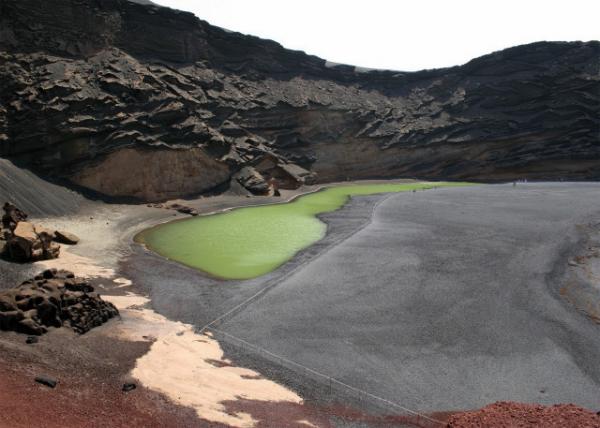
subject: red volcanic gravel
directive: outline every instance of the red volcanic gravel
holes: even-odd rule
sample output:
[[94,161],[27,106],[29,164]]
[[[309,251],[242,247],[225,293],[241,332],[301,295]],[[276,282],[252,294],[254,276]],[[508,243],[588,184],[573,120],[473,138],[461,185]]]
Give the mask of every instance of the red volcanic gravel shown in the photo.
[[600,428],[600,416],[593,412],[572,404],[561,404],[549,406],[511,402],[498,402],[474,411],[454,414],[449,419],[448,428],[477,428],[500,427],[532,427],[581,428]]

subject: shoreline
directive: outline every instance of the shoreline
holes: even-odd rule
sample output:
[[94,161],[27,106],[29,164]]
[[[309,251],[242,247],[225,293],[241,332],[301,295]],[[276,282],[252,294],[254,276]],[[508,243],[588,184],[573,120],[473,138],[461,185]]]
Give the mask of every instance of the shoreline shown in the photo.
[[[296,192],[283,200],[247,205],[233,205],[185,219],[178,219],[170,221],[165,221],[140,231],[133,238],[134,242],[142,246],[150,252],[177,263],[199,271],[208,276],[225,281],[234,280],[246,280],[261,277],[278,269],[293,258],[300,252],[313,245],[325,236],[327,232],[327,223],[320,220],[321,216],[333,211],[341,209],[354,197],[401,192],[430,190],[438,187],[435,182],[403,180],[397,180],[388,182],[354,182],[343,185],[329,184],[316,187],[303,192]],[[318,237],[302,243],[298,242],[280,253],[274,253],[272,257],[274,264],[270,263],[267,269],[258,268],[256,272],[251,269],[243,268],[236,274],[228,274],[224,271],[214,270],[209,265],[203,264],[198,265],[197,260],[177,256],[177,252],[167,251],[163,248],[150,245],[148,239],[153,237],[161,229],[164,238],[166,228],[180,227],[183,221],[193,222],[198,225],[202,218],[212,217],[248,208],[273,207],[287,205],[319,193],[338,190],[346,188],[357,188],[357,192],[348,191],[333,198],[344,196],[344,200],[334,206],[324,206],[319,210],[310,210],[310,218],[316,220],[323,228]],[[471,183],[438,182],[439,187],[460,187]],[[178,243],[176,248],[182,245],[192,244],[195,252],[203,250],[197,247],[197,242],[188,241],[183,237],[183,242]],[[402,188],[377,189],[377,186],[396,186],[414,186],[416,189]],[[280,229],[279,232],[269,232],[265,239],[286,232]],[[278,224],[287,218],[283,215],[272,219]],[[240,254],[241,257],[251,257],[254,252]],[[360,188],[365,186],[373,186],[372,190],[363,189],[362,194]],[[264,230],[268,230],[269,223],[264,223]],[[236,240],[244,236],[236,236]],[[292,229],[295,223],[290,223]],[[176,241],[171,240],[171,245]],[[234,247],[229,250],[235,251]]]
[[[419,180],[407,179],[386,180],[364,180],[340,182],[335,182],[310,186],[302,186],[298,189],[284,191],[289,194],[287,199],[283,200],[279,197],[269,195],[261,196],[251,196],[250,199],[255,198],[276,198],[272,201],[244,204],[227,206],[210,211],[198,211],[198,217],[210,216],[243,208],[256,207],[272,205],[286,204],[292,202],[301,197],[318,192],[322,191],[329,188],[344,185],[348,186],[365,184],[404,183],[420,182]],[[185,217],[172,220],[167,220],[155,224],[138,232],[133,241],[139,244],[144,244],[135,239],[140,233],[158,226],[169,223],[190,220],[195,218],[187,215]],[[200,198],[188,200],[184,199],[176,199],[165,202],[165,204],[182,201],[186,201],[186,203],[195,208],[199,201],[210,198]],[[239,198],[249,199],[243,196],[236,196]],[[222,195],[214,197],[217,198]]]
[[[111,337],[131,344],[146,343],[149,348],[144,354],[134,360],[134,368],[130,373],[143,387],[169,398],[175,406],[194,409],[199,420],[208,419],[213,423],[231,426],[253,426],[258,420],[252,417],[270,408],[269,413],[278,414],[278,408],[293,408],[299,419],[299,427],[323,423],[323,409],[304,403],[304,399],[286,387],[264,378],[258,372],[236,367],[216,340],[205,334],[197,334],[192,325],[169,319],[154,310],[150,295],[144,296],[144,289],[122,270],[123,262],[120,258],[127,253],[134,257],[135,247],[142,247],[131,238],[146,226],[171,220],[174,213],[144,206],[113,206],[91,202],[74,215],[34,220],[45,226],[62,226],[83,238],[78,246],[62,246],[62,255],[58,259],[34,263],[33,267],[67,269],[75,271],[76,275],[90,277],[104,298],[115,303],[121,311],[121,319],[111,321],[94,330],[94,335]],[[200,199],[186,203],[204,206],[204,212],[219,212],[240,207],[273,203],[249,198],[227,196],[214,200]],[[163,373],[157,368],[165,365],[180,366],[181,362],[166,363],[171,355],[188,355],[188,367],[194,366],[202,373],[202,378],[192,379],[189,373]],[[208,388],[223,384],[223,375],[231,380],[230,395],[201,393]],[[285,201],[277,200],[276,203],[285,203],[307,194],[321,190],[324,186],[295,190]],[[208,384],[202,382],[209,373],[214,373],[215,378]],[[178,377],[176,389],[170,385],[169,377]],[[92,248],[101,243],[100,248]],[[179,350],[173,353],[174,346]],[[247,406],[251,412],[244,411]],[[165,263],[173,263],[165,259]]]
[[[144,206],[110,206],[91,202],[75,216],[34,220],[44,225],[63,225],[83,238],[79,246],[63,246],[61,257],[53,261],[39,262],[29,267],[62,267],[93,278],[93,283],[106,298],[118,304],[122,312],[122,319],[112,321],[96,329],[88,336],[94,340],[104,336],[119,341],[123,350],[144,345],[148,350],[133,359],[129,358],[117,364],[140,366],[139,370],[132,369],[130,375],[136,377],[142,391],[148,388],[182,409],[193,409],[196,417],[208,417],[212,422],[195,419],[199,427],[209,423],[226,426],[250,426],[268,415],[277,415],[283,408],[297,416],[298,427],[314,425],[325,426],[323,412],[352,413],[351,418],[366,418],[364,413],[357,417],[352,409],[332,409],[309,391],[304,379],[297,378],[295,383],[283,382],[282,378],[293,378],[293,374],[277,374],[278,368],[253,359],[252,355],[240,355],[239,351],[227,343],[197,332],[195,318],[178,307],[177,301],[190,301],[190,290],[195,289],[202,304],[210,306],[214,304],[198,291],[200,272],[151,253],[131,239],[141,228],[149,224],[167,221],[174,217],[172,212]],[[332,234],[343,240],[365,225],[358,217],[371,210],[381,195],[353,199],[335,213],[326,213],[324,221],[327,226],[326,241],[315,244],[286,264],[290,264],[284,271],[270,276],[268,280],[275,282],[282,280],[282,275],[319,257],[339,243]],[[228,196],[217,200],[198,199],[192,202],[216,213],[228,208],[226,203],[248,201],[240,206],[256,206],[248,198]],[[221,383],[222,376],[228,377],[232,396],[223,396],[223,391],[204,395],[195,388],[205,389]],[[174,301],[160,289],[148,284],[144,275],[154,276],[156,282],[170,281],[162,286],[182,294]],[[184,366],[184,371],[161,373],[160,366]],[[169,360],[171,354],[188,355],[187,364]],[[339,394],[333,402],[340,401],[364,408],[364,403],[355,403]],[[185,369],[199,362],[196,368],[201,375],[196,377]],[[49,333],[48,340],[66,333],[63,328]],[[208,385],[201,382],[208,372],[216,376]],[[233,294],[240,292],[240,284],[230,283]],[[261,381],[261,391],[272,391],[264,395],[253,390]],[[289,197],[296,198],[316,190],[311,189]],[[223,296],[222,304],[229,306],[229,296]],[[178,378],[174,385],[162,377]],[[215,286],[207,279],[206,291]],[[204,312],[202,305],[198,305],[196,312]],[[139,273],[144,268],[155,272]],[[178,394],[179,390],[187,391],[187,395]],[[376,422],[378,416],[367,416]],[[187,282],[189,289],[180,288]],[[352,220],[343,217],[350,213]],[[193,272],[182,273],[185,268]],[[76,340],[73,347],[80,346]],[[248,391],[245,396],[239,391]]]

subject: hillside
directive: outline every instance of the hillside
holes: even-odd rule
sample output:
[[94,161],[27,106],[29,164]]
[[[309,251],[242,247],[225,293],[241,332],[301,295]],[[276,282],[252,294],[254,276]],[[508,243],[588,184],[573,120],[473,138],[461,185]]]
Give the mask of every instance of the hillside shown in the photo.
[[495,52],[458,67],[410,73],[372,70],[328,63],[324,59],[285,49],[277,43],[216,28],[188,13],[152,5],[142,5],[123,0],[44,0],[0,0],[0,155],[44,175],[56,177],[109,196],[159,200],[225,188],[233,181],[258,194],[270,186],[293,187],[303,182],[323,182],[348,179],[402,177],[473,180],[555,179],[600,179],[600,42],[542,42]]

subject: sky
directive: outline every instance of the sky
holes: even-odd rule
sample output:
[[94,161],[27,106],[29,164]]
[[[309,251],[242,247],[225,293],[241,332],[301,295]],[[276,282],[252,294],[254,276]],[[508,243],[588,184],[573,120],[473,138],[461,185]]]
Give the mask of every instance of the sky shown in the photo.
[[361,0],[152,0],[157,3],[174,8],[190,11],[212,24],[231,30],[274,40],[291,49],[302,50],[330,61],[365,67],[410,71],[459,65],[479,56],[512,46],[538,41],[600,40],[600,0]]

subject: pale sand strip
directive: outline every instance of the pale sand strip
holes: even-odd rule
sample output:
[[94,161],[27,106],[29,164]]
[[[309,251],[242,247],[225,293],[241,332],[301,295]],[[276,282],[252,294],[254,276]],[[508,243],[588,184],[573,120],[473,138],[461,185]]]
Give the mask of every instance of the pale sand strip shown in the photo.
[[39,266],[43,269],[48,269],[52,268],[68,270],[72,272],[77,276],[89,278],[95,278],[99,277],[108,278],[114,277],[115,273],[113,269],[102,267],[96,264],[92,259],[71,253],[68,249],[67,245],[61,244],[61,252],[59,258],[55,259],[36,262],[33,264]]
[[[222,402],[243,399],[263,401],[301,403],[302,399],[295,393],[269,380],[261,378],[259,373],[252,370],[232,366],[230,360],[226,359],[218,342],[208,334],[195,334],[191,325],[172,321],[146,307],[150,299],[133,293],[128,293],[124,296],[102,296],[120,309],[121,320],[114,320],[101,327],[106,334],[132,341],[153,341],[149,352],[137,360],[131,376],[146,387],[164,394],[176,403],[193,408],[201,419],[238,427],[253,427],[257,422],[246,412],[228,413]],[[68,269],[81,276],[110,278],[114,276],[114,270],[100,267],[91,259],[69,253],[68,247],[63,246],[61,258],[37,263],[44,268]],[[120,284],[127,284],[126,279],[119,278]]]

